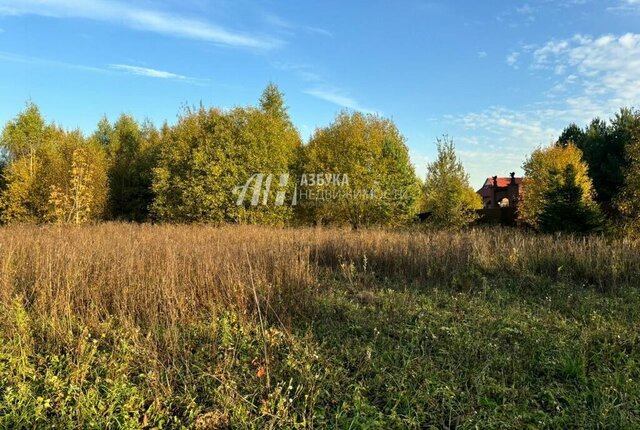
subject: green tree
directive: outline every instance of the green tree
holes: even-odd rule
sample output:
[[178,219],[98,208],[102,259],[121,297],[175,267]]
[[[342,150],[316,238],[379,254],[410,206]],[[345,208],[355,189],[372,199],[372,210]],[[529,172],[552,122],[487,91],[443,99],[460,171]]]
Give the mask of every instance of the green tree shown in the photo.
[[94,132],[93,139],[104,148],[108,149],[112,141],[114,131],[113,127],[105,115],[98,122],[96,131]]
[[[252,205],[248,197],[238,209],[238,222],[280,225],[290,222],[294,214],[293,209],[290,203],[294,193],[296,168],[302,144],[300,136],[289,117],[283,95],[275,84],[270,83],[265,89],[261,97],[258,109],[251,108],[237,109],[229,113],[235,118],[234,123],[243,125],[236,126],[234,131],[235,139],[242,149],[242,156],[246,161],[240,170],[248,180],[253,174],[260,173],[266,174],[263,192],[266,193],[266,182],[271,174],[271,186],[266,198],[267,204]],[[283,192],[289,198],[281,205],[275,205],[277,192]],[[290,175],[285,184],[280,184],[281,175]]]
[[571,165],[572,180],[580,190],[580,201],[586,206],[590,207],[593,202],[593,191],[592,182],[588,174],[588,168],[582,157],[582,153],[575,144],[569,143],[565,146],[552,146],[535,150],[523,165],[525,176],[523,183],[523,191],[524,197],[519,206],[520,218],[530,225],[538,228],[541,216],[547,204],[548,192],[556,187],[559,181],[562,186],[564,183],[564,176],[557,173],[567,171],[567,167]]
[[301,182],[301,214],[308,222],[346,224],[356,228],[363,225],[396,225],[410,220],[415,214],[419,192],[418,183],[413,167],[410,162],[405,140],[391,120],[372,115],[357,113],[341,112],[330,126],[316,130],[304,151],[302,168],[306,175],[338,175],[345,180],[323,180],[317,185],[305,187]]
[[122,114],[111,128],[104,118],[98,125],[98,129],[92,138],[97,142],[105,146],[109,159],[109,213],[111,218],[116,219],[141,222],[148,219],[150,207],[153,201],[152,182],[153,170],[156,166],[159,151],[160,135],[150,122],[145,121],[142,126],[131,116]]
[[603,230],[604,220],[599,208],[594,202],[583,199],[583,191],[576,181],[577,173],[574,165],[568,164],[562,172],[551,170],[551,181],[549,189],[545,191],[543,207],[538,220],[539,230],[545,232],[567,232],[585,233]]
[[609,123],[603,120],[596,118],[583,130],[573,123],[565,129],[558,140],[558,145],[565,146],[572,141],[582,152],[589,169],[589,175],[592,179],[596,201],[610,207],[612,201],[616,199],[623,187],[625,170],[628,164],[625,155],[625,149],[631,140],[633,131],[640,122],[640,114],[632,109],[622,108]]
[[274,83],[270,82],[264,90],[259,102],[261,110],[272,117],[281,119],[283,121],[288,122],[291,127],[292,127],[285,103],[284,95]]
[[177,124],[165,134],[158,165],[154,171],[153,190],[156,196],[152,206],[153,217],[161,221],[176,222],[211,222],[218,223],[237,219],[236,207],[233,205],[234,197],[230,191],[243,179],[237,174],[241,163],[238,153],[240,148],[235,143],[233,137],[233,125],[230,118],[218,109],[207,109],[201,107],[197,110],[188,109],[180,116]]
[[37,156],[39,151],[51,140],[54,128],[53,126],[47,125],[38,107],[29,101],[23,111],[5,125],[0,142],[5,152],[5,157],[10,161],[28,157],[34,160]]
[[[293,214],[291,205],[275,205],[275,196],[278,191],[293,193],[294,180],[287,182],[281,191],[278,182],[280,175],[292,174],[301,145],[301,140],[287,113],[282,95],[275,85],[270,84],[263,93],[259,107],[236,108],[227,112],[217,109],[187,109],[176,126],[165,134],[158,166],[154,172],[153,189],[156,197],[153,206],[153,214],[157,219],[174,222],[233,222],[283,225],[289,221]],[[255,190],[261,195],[257,205],[253,205],[251,197]],[[271,191],[264,197],[269,174],[272,179]],[[246,185],[247,198],[243,199],[241,188]],[[259,183],[255,175],[261,175],[263,181]]]
[[423,187],[423,210],[429,214],[428,223],[436,227],[453,228],[460,228],[474,221],[477,217],[475,210],[482,208],[482,202],[469,183],[469,177],[456,154],[453,141],[446,136],[436,142],[438,154],[437,160],[428,164],[426,177]]
[[625,175],[625,180],[623,190],[618,197],[616,204],[623,216],[625,227],[628,232],[636,234],[640,232],[640,120],[635,125],[630,128],[630,133],[629,140],[626,146],[626,154],[628,165]]
[[571,123],[570,125],[565,128],[558,139],[557,144],[564,147],[570,143],[572,143],[579,147],[583,147],[586,136],[585,132],[575,123]]

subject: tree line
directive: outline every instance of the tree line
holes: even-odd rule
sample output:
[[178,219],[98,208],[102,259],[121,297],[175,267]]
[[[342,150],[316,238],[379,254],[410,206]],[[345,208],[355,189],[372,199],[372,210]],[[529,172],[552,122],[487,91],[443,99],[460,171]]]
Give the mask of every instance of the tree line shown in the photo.
[[[482,205],[455,151],[454,143],[446,136],[436,141],[438,152],[436,160],[428,164],[426,178],[418,178],[410,160],[406,141],[392,120],[380,116],[346,111],[340,112],[330,125],[317,129],[305,145],[287,113],[284,97],[276,85],[269,83],[256,106],[238,107],[228,110],[204,107],[186,108],[172,127],[165,123],[158,129],[149,121],[140,122],[124,113],[114,122],[101,118],[93,135],[85,136],[78,130],[66,130],[53,123],[46,123],[36,105],[29,102],[24,110],[5,125],[0,138],[0,223],[54,223],[79,224],[108,220],[190,223],[194,222],[281,225],[301,224],[366,226],[371,225],[398,226],[412,222],[418,212],[429,213],[427,225],[456,229],[474,221]],[[613,223],[637,230],[640,211],[640,113],[624,108],[609,123],[596,118],[584,129],[573,124],[566,128],[555,145],[535,150],[525,162],[524,198],[519,211],[521,222],[545,232],[560,228],[577,232],[603,231]],[[299,179],[309,175],[341,174],[344,181],[326,181],[309,190]],[[254,186],[257,198],[240,200],[234,191],[244,184]],[[261,173],[268,174],[264,183],[250,180]]]
[[[55,124],[47,124],[36,105],[31,103],[4,127],[0,140],[0,222],[5,223],[36,223],[49,222],[79,224],[104,220],[175,222],[242,223],[285,225],[293,223],[367,225],[396,225],[409,222],[419,209],[420,183],[411,164],[404,138],[392,121],[375,115],[341,112],[330,126],[316,130],[306,146],[290,120],[282,93],[273,83],[264,90],[257,106],[238,107],[228,110],[202,107],[186,108],[172,127],[166,123],[158,129],[147,120],[141,123],[125,113],[112,123],[103,117],[92,136],[85,137],[79,130],[69,131]],[[302,199],[299,204],[273,204],[275,193],[285,191],[291,196],[297,188],[296,180],[306,173],[342,175],[349,180],[339,184],[321,184],[324,195],[339,190],[334,199]],[[280,175],[284,173],[292,179],[285,184],[274,184],[257,206],[249,200],[239,203],[234,190],[258,173]],[[354,201],[353,196],[361,195],[365,189],[369,198]]]
[[623,107],[610,121],[594,118],[584,129],[573,123],[565,128],[553,146],[536,149],[524,163],[525,177],[523,185],[525,196],[520,212],[521,220],[542,231],[597,232],[617,230],[632,233],[640,230],[640,111]]

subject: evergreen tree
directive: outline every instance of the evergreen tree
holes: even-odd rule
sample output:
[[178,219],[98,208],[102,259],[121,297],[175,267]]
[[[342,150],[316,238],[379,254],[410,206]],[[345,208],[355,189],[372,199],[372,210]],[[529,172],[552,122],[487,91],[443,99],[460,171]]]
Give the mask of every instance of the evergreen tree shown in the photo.
[[640,121],[640,114],[632,109],[622,108],[609,123],[598,118],[593,119],[589,125],[583,130],[573,123],[565,129],[558,140],[558,146],[566,146],[570,141],[582,151],[584,160],[587,164],[595,192],[595,199],[609,208],[622,189],[624,182],[624,173],[628,165],[624,150],[631,140],[632,131]]
[[270,82],[262,93],[259,103],[262,110],[269,115],[290,123],[290,121],[286,105],[285,107],[284,95],[274,83]]
[[584,147],[584,141],[586,136],[583,130],[579,126],[573,123],[566,127],[563,131],[558,140],[557,144],[564,147],[571,143],[575,144],[579,148]]
[[583,191],[576,181],[577,173],[574,165],[568,163],[562,173],[555,170],[551,172],[549,189],[545,191],[543,207],[538,220],[539,230],[545,232],[570,232],[585,233],[602,230],[604,223],[603,217],[597,205],[593,202],[583,199]]
[[540,216],[544,210],[547,191],[554,187],[558,179],[557,172],[564,172],[570,164],[575,174],[575,183],[581,190],[581,201],[588,206],[593,202],[593,189],[591,180],[588,173],[588,168],[582,157],[582,153],[575,144],[570,143],[563,147],[557,145],[535,150],[523,165],[525,176],[523,183],[523,198],[519,206],[519,215],[523,221],[534,227],[538,227]]
[[481,198],[475,192],[469,183],[469,177],[456,154],[454,143],[446,135],[441,139],[437,139],[438,158],[427,166],[427,175],[423,187],[423,210],[429,214],[428,223],[434,226],[448,228],[460,228],[474,221],[477,217],[475,210],[482,208]]
[[[626,146],[626,154],[628,166],[625,173],[625,180],[623,189],[616,202],[617,206],[622,214],[625,227],[629,233],[637,234],[640,233],[640,120],[630,127],[629,140]],[[636,112],[637,117],[640,118],[640,114]]]

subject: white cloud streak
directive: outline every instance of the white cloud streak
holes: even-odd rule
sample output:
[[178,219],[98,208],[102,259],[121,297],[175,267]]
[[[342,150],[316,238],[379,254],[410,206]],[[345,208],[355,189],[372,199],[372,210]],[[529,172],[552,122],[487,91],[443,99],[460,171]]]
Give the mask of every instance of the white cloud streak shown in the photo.
[[640,13],[640,0],[621,0],[615,5],[606,9],[614,12],[629,13]]
[[108,73],[108,70],[102,68],[84,65],[65,62],[21,55],[8,52],[4,52],[0,51],[0,61],[26,64],[43,67],[55,67],[79,70],[87,72],[104,73]]
[[333,33],[323,28],[303,25],[295,24],[282,18],[279,16],[272,14],[265,14],[264,19],[267,23],[279,28],[285,31],[292,33],[295,31],[301,31],[312,34],[315,34],[327,37],[333,37]]
[[106,67],[98,67],[33,57],[4,52],[0,51],[0,61],[26,64],[43,67],[53,67],[71,69],[80,71],[107,74],[130,74],[149,78],[175,80],[187,83],[202,85],[209,81],[206,79],[199,79],[161,70],[137,66],[121,64],[111,64]]
[[136,75],[147,77],[165,79],[172,79],[185,80],[192,79],[185,76],[161,70],[136,66],[120,64],[111,64],[108,66],[112,69],[122,71]]
[[326,89],[316,88],[314,89],[306,90],[304,93],[339,106],[350,109],[363,112],[364,113],[376,113],[376,111],[362,106],[354,99],[335,89]]
[[279,40],[266,37],[261,37],[231,30],[202,20],[194,19],[171,13],[134,6],[130,4],[104,0],[0,0],[0,15],[36,15],[60,18],[81,18],[123,25],[132,29],[209,42],[225,46],[263,50],[275,48],[283,44]]

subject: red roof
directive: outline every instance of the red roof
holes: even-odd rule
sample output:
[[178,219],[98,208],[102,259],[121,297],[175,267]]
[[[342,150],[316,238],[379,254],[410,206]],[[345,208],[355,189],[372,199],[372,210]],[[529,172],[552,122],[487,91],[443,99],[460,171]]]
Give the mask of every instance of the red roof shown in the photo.
[[[482,197],[491,198],[493,197],[493,193],[492,188],[494,184],[493,177],[486,178],[486,180],[482,188],[476,192],[482,196]],[[511,177],[497,177],[497,186],[500,188],[504,187],[508,187],[511,182]],[[516,177],[515,179],[517,184],[520,186],[522,183],[523,177]]]
[[[507,187],[511,182],[511,178],[509,177],[498,177],[497,179],[497,183],[498,187]],[[488,177],[483,186],[484,189],[484,187],[493,186],[493,177]],[[516,177],[515,179],[517,184],[520,185],[522,182],[523,178],[521,177]]]

